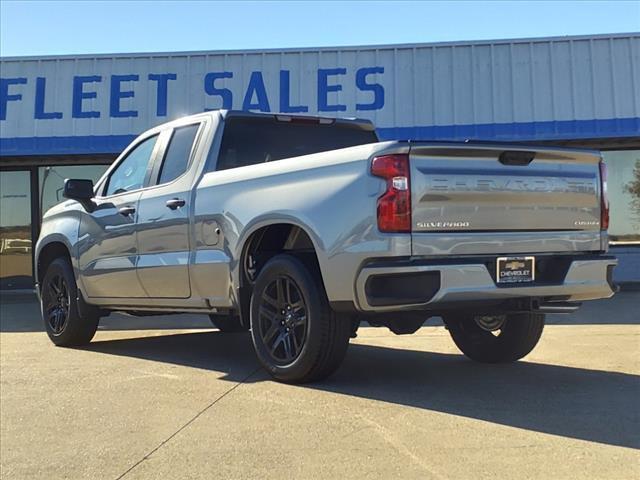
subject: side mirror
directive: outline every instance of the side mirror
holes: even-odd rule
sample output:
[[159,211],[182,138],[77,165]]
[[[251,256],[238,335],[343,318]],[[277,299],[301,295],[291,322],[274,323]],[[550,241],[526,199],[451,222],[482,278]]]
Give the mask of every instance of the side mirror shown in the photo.
[[92,180],[80,179],[66,179],[64,183],[63,197],[80,201],[93,199],[94,195],[94,186]]

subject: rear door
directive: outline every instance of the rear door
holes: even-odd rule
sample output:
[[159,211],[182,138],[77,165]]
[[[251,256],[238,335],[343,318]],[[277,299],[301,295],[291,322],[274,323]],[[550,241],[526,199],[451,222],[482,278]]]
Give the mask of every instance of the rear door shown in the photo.
[[508,150],[494,146],[416,146],[412,147],[410,155],[411,172],[413,253],[419,255],[462,253],[468,254],[509,252],[598,250],[600,246],[600,210],[599,155],[588,151],[543,149],[531,150],[516,147]]
[[190,219],[193,177],[192,172],[194,153],[201,123],[191,123],[166,130],[162,133],[160,153],[157,157],[151,176],[151,186],[142,193],[138,206],[137,238],[139,254],[137,266],[139,280],[150,298],[189,298],[191,294],[189,274],[190,242]]

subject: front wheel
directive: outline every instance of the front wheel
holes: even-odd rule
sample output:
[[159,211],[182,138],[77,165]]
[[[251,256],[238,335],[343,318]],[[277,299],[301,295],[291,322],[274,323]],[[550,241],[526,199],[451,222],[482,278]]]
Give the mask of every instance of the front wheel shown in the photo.
[[48,266],[43,278],[41,289],[41,308],[46,332],[53,343],[59,346],[77,346],[84,345],[90,342],[96,332],[99,320],[99,316],[93,308],[80,308],[81,299],[77,287],[72,267],[66,258],[57,258]]
[[260,272],[255,283],[251,301],[250,316],[252,338],[259,361],[276,380],[293,383],[303,383],[325,378],[337,369],[345,356],[352,329],[351,319],[339,316],[330,308],[319,272],[313,267],[292,256],[283,254],[273,257]]
[[544,327],[545,319],[544,314],[518,313],[487,316],[468,314],[453,314],[444,318],[446,325],[455,344],[466,356],[476,361],[484,363],[500,363],[511,362],[521,359],[533,350],[540,338]]

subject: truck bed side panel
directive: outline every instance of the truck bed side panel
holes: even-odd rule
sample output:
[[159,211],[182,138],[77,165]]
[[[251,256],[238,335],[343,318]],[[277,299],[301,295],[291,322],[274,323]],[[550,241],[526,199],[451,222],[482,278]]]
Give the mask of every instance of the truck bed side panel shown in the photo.
[[[231,290],[232,280],[238,278],[239,266],[243,245],[252,232],[263,226],[276,223],[291,223],[304,229],[315,245],[328,297],[332,301],[354,301],[354,280],[364,260],[373,257],[408,257],[410,253],[410,234],[380,234],[376,224],[376,199],[384,189],[383,182],[369,174],[370,157],[385,148],[385,143],[355,147],[210,173],[205,175],[197,188],[195,204],[195,224],[196,248],[193,261],[193,279],[196,289],[213,303],[223,302]],[[216,245],[207,245],[202,233],[212,225],[218,225],[223,235]]]

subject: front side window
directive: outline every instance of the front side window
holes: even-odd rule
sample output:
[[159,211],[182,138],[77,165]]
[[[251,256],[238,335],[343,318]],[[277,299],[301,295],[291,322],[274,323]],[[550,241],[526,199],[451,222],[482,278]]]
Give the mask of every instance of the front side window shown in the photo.
[[157,139],[157,135],[145,140],[136,146],[116,168],[109,177],[105,193],[105,196],[109,196],[139,189],[143,187],[148,165]]
[[199,126],[198,124],[177,128],[174,130],[170,139],[160,171],[158,184],[162,184],[170,182],[185,173],[188,167],[192,148]]

